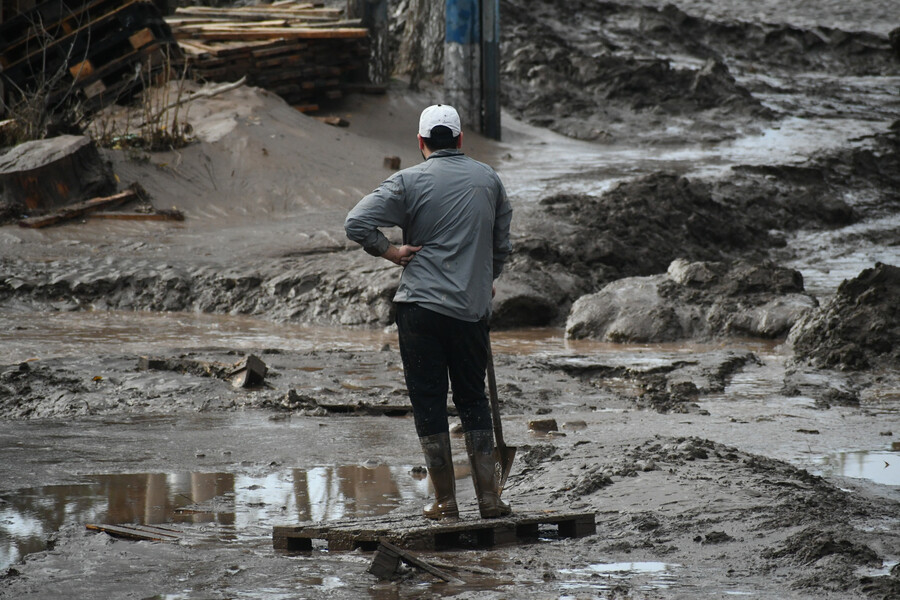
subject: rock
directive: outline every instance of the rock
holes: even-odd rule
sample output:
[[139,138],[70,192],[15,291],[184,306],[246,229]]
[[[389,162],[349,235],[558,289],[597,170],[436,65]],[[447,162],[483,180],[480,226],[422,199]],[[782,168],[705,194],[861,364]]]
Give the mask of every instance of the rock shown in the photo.
[[833,298],[818,310],[808,313],[794,325],[788,338],[797,360],[806,361],[817,367],[837,368],[843,370],[859,370],[877,366],[895,368],[900,362],[900,305],[897,301],[900,296],[900,267],[878,263],[874,267],[863,271],[855,279],[843,281]]
[[530,431],[543,433],[550,432],[557,432],[559,429],[558,425],[555,419],[545,419],[541,420],[529,420],[528,427]]
[[786,334],[802,315],[817,306],[816,299],[802,293],[803,288],[802,277],[799,272],[766,262],[757,264],[739,263],[730,267],[722,263],[697,262],[675,259],[664,275],[627,278],[607,284],[600,292],[581,297],[573,305],[566,324],[566,336],[572,338],[592,338],[616,342],[662,342],[688,339],[697,340],[726,336],[745,336],[773,338]]

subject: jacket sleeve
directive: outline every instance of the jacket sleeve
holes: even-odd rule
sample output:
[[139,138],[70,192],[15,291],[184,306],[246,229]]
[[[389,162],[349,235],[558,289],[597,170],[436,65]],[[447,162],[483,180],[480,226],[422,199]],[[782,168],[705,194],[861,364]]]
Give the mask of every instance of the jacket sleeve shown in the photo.
[[386,236],[380,231],[378,227],[404,226],[406,222],[406,212],[403,200],[403,178],[399,173],[386,180],[372,192],[364,197],[347,215],[344,226],[347,237],[362,246],[366,252],[374,256],[380,256],[389,249],[390,243]]
[[501,275],[506,261],[512,249],[510,238],[510,227],[512,216],[512,209],[504,187],[498,176],[497,180],[499,188],[495,217],[493,235],[493,274],[494,280]]

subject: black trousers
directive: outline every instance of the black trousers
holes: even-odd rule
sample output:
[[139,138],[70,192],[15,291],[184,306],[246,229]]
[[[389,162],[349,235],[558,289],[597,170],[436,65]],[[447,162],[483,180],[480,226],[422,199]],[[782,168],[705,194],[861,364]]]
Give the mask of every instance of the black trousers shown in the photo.
[[492,425],[490,409],[485,390],[485,377],[489,345],[489,328],[486,321],[471,323],[440,314],[413,303],[396,303],[396,314],[400,348],[407,386],[413,410],[417,434],[421,437],[448,432],[447,405],[448,391],[452,385],[452,399],[460,417],[464,431],[491,429]]

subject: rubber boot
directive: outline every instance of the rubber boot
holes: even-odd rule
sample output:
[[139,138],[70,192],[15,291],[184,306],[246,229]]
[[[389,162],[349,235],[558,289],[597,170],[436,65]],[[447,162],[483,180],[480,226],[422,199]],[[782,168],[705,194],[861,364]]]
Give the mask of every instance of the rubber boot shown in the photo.
[[479,506],[479,511],[482,518],[495,518],[511,514],[511,509],[509,505],[503,502],[497,492],[499,481],[499,467],[494,455],[494,439],[492,430],[473,430],[465,433],[466,447],[472,467],[472,475]]
[[425,458],[427,468],[435,493],[435,501],[430,505],[425,507],[423,512],[425,517],[433,520],[450,519],[455,519],[459,517],[458,507],[455,496],[455,480],[449,433],[440,433],[419,438]]

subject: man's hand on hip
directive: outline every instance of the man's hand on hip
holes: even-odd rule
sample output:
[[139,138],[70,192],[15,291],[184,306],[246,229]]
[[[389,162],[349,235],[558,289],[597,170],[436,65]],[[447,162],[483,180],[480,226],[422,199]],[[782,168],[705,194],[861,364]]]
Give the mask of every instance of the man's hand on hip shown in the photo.
[[392,245],[380,256],[402,267],[406,267],[415,255],[423,246],[419,246],[403,245],[399,247]]

